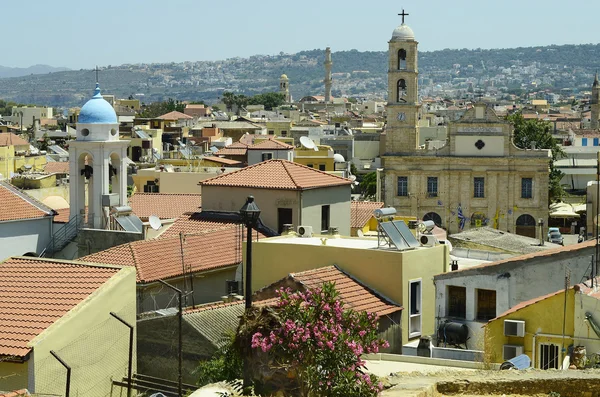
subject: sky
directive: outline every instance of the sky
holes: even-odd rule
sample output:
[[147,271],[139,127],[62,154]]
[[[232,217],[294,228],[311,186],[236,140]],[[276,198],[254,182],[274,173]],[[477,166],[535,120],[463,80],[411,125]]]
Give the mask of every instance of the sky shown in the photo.
[[11,67],[27,67],[38,63],[75,69],[130,63],[142,63],[217,60],[261,54],[270,55],[331,47],[333,52],[351,49],[377,51],[386,50],[393,29],[402,22],[398,14],[404,8],[407,13],[406,22],[413,30],[421,52],[449,48],[505,48],[560,44],[600,43],[597,27],[600,20],[600,0],[569,2],[554,0],[470,0],[407,0],[403,1],[381,0],[327,0],[315,1],[257,0],[99,0],[95,1],[77,0],[2,1],[0,11],[11,18],[2,18],[2,29],[6,38],[0,65]]

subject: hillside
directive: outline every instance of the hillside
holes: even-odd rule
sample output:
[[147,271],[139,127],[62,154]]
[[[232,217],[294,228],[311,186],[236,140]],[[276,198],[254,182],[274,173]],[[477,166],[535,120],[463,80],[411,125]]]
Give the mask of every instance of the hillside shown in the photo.
[[[262,92],[277,90],[279,76],[284,72],[290,79],[291,93],[296,100],[306,95],[323,94],[324,50],[319,49],[290,54],[258,55],[247,58],[233,58],[221,61],[209,61],[157,64],[129,64],[105,67],[99,74],[104,93],[124,97],[135,96],[147,103],[168,98],[216,102],[224,91],[233,91],[251,95]],[[518,89],[534,81],[539,87],[557,90],[568,88],[589,90],[593,72],[600,67],[600,44],[585,44],[507,49],[445,50],[419,53],[420,88],[425,91],[431,86],[464,87],[467,81],[482,86],[493,85],[507,89]],[[0,98],[23,103],[35,103],[56,106],[81,106],[90,95],[95,81],[95,73],[91,70],[67,71],[0,79]],[[387,83],[387,52],[363,52],[352,50],[332,53],[333,65],[333,95],[363,96],[385,98]]]
[[0,65],[0,78],[7,78],[25,76],[33,74],[42,74],[55,72],[62,71],[67,71],[71,69],[60,67],[54,67],[47,65],[38,64],[25,68],[8,67]]

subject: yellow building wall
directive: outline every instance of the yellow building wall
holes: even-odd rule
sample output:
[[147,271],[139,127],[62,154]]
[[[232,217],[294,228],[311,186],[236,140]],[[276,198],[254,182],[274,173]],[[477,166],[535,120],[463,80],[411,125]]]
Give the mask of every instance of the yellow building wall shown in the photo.
[[14,146],[5,146],[0,148],[0,172],[5,178],[9,178],[12,172],[14,174],[14,163],[13,159],[15,154],[14,151]]
[[37,178],[33,179],[27,178],[21,178],[17,177],[12,179],[11,182],[13,185],[21,189],[31,189],[50,188],[56,186],[56,174],[52,174],[45,177]]
[[310,166],[315,169],[319,169],[319,165],[325,165],[325,171],[335,171],[334,164],[333,151],[331,147],[323,145],[318,146],[319,151],[300,149],[295,149],[294,154],[294,162],[307,166]]
[[14,169],[18,170],[25,165],[31,165],[31,170],[39,171],[43,171],[44,167],[47,162],[46,156],[17,156],[14,160]]
[[[408,280],[422,278],[422,335],[430,335],[434,333],[435,311],[435,288],[432,280],[434,275],[445,272],[448,268],[449,254],[445,245],[422,249],[402,251],[352,248],[321,245],[321,246],[292,243],[271,243],[267,241],[253,243],[253,259],[252,290],[256,291],[285,277],[290,273],[315,269],[327,266],[338,265],[341,269],[384,296],[405,307],[402,316],[402,343],[408,343]],[[282,236],[274,239],[291,238],[299,238]],[[244,249],[244,265],[246,250]]]
[[[129,337],[129,329],[111,316],[109,312],[113,311],[130,324],[136,325],[136,275],[134,267],[123,267],[120,271],[86,299],[30,342],[34,352],[33,356],[35,372],[35,393],[42,393],[63,395],[65,388],[66,371],[49,352],[53,350],[67,363],[72,367],[71,388],[71,396],[106,396],[111,394],[111,379],[121,379],[127,372]],[[133,372],[136,369],[134,353]]]
[[154,181],[158,178],[159,192],[162,193],[201,193],[201,188],[197,182],[217,176],[219,174],[213,173],[185,172],[162,172],[154,170],[151,172],[147,172],[143,170],[136,175],[132,175],[132,177],[135,187],[138,192],[144,192],[144,185],[146,185],[148,181]]
[[[560,352],[563,342],[562,336],[563,328],[563,316],[565,301],[565,293],[560,293],[509,314],[488,322],[485,326],[485,353],[486,359],[493,363],[503,363],[503,345],[507,344],[524,346],[524,353],[532,360],[532,367],[539,368],[540,351],[537,347],[541,343],[559,345],[560,368],[564,355]],[[565,332],[564,347],[566,348],[573,343],[574,327],[574,290],[569,288],[567,298],[566,307]],[[525,337],[504,336],[504,320],[520,320],[525,321]],[[536,351],[534,355],[534,336],[537,334],[553,335],[551,336],[535,336]]]
[[10,391],[23,389],[28,387],[28,362],[20,363],[15,363],[3,361],[0,361],[0,391]]
[[275,136],[282,137],[282,132],[285,131],[286,135],[289,136],[291,135],[292,122],[291,120],[288,122],[273,122],[267,121],[266,125],[268,133],[272,136],[271,131],[273,131]]

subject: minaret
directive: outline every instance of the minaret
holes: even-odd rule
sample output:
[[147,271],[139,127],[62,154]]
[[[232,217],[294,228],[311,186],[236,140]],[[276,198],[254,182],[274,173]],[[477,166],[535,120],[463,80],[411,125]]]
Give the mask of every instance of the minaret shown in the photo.
[[404,18],[407,14],[402,11],[402,24],[394,30],[389,45],[387,124],[385,147],[385,153],[389,155],[400,154],[413,154],[419,149],[419,138],[418,115],[420,105],[418,101],[418,43],[411,28],[404,23]]
[[[123,206],[127,205],[127,169],[126,165],[128,140],[120,140],[118,118],[113,108],[102,96],[97,82],[93,97],[81,108],[76,126],[76,139],[69,142],[70,180],[70,217],[84,214],[87,206],[87,225],[92,228],[99,229],[105,229],[107,222],[109,209],[104,198],[113,205]],[[108,197],[111,192],[113,197]]]
[[591,120],[590,129],[599,129],[600,107],[600,83],[598,79],[598,72],[596,72],[594,82],[592,87],[591,108]]
[[330,47],[327,47],[325,53],[325,63],[324,61],[325,69],[325,77],[324,81],[325,87],[325,101],[326,103],[331,101],[331,91],[332,83],[331,70],[332,64]]
[[280,78],[280,93],[284,95],[285,101],[286,103],[290,103],[291,99],[289,89],[289,80],[286,74],[282,74]]

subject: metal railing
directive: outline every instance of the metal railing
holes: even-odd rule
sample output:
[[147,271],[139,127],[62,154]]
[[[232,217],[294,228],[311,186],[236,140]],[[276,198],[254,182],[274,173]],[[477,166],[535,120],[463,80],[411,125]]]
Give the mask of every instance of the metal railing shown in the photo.
[[44,249],[40,255],[40,257],[51,257],[56,253],[60,251],[70,243],[75,238],[82,227],[85,219],[83,215],[75,215],[69,219],[69,221],[58,228],[53,234],[50,242]]

